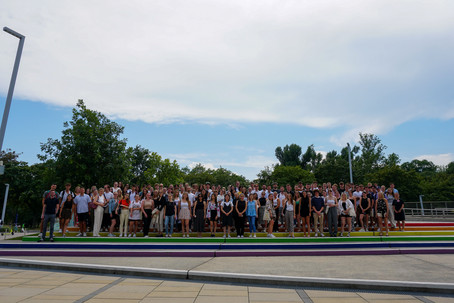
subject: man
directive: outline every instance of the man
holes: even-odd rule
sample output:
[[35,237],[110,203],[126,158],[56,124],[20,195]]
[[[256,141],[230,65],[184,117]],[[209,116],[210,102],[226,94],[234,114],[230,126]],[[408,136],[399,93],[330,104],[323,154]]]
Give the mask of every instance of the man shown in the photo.
[[77,208],[78,220],[79,222],[80,232],[77,236],[81,236],[86,237],[87,223],[89,216],[89,211],[88,204],[89,204],[91,200],[89,195],[85,194],[85,188],[81,186],[80,190],[80,194],[74,198],[74,203],[76,204]]
[[[55,191],[57,187],[58,186],[54,183],[49,187],[51,188],[43,193],[42,204],[44,208],[44,202],[46,198],[48,198],[49,195],[51,191]],[[42,216],[40,224],[40,232],[39,237],[41,238],[43,234],[43,223],[44,219]],[[56,192],[56,196],[58,200],[60,198]]]
[[[60,207],[61,208],[63,203],[66,202],[68,196],[71,195],[73,199],[74,197],[73,191],[72,193],[70,189],[71,188],[71,184],[70,183],[66,183],[65,186],[65,190],[60,193],[60,197],[59,201]],[[60,220],[60,229],[63,225],[64,219],[63,220],[60,216],[59,222]]]
[[56,215],[59,210],[59,200],[56,195],[55,190],[51,190],[45,199],[44,198],[42,213],[41,217],[43,221],[43,228],[42,237],[37,241],[42,243],[45,239],[47,228],[47,224],[50,223],[50,233],[49,237],[51,242],[54,242],[53,235],[55,221]]
[[104,184],[104,197],[106,202],[107,202],[105,206],[104,207],[103,218],[102,222],[101,229],[107,231],[109,230],[110,222],[111,224],[111,219],[109,211],[109,202],[113,197],[113,193],[111,190],[111,189],[110,185],[106,184],[105,186]]
[[[313,214],[314,223],[315,237],[319,237],[317,236],[320,235],[324,237],[323,231],[324,227],[324,199],[321,197],[318,189],[316,189],[312,192],[314,192],[314,197],[312,197],[311,202]],[[320,221],[320,228],[318,228],[318,224]]]

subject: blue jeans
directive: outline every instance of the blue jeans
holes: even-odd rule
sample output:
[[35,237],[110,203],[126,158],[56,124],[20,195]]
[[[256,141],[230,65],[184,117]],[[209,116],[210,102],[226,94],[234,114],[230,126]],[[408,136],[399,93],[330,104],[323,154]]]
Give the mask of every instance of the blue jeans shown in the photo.
[[255,223],[256,217],[254,216],[247,216],[247,220],[248,218],[250,232],[255,233],[256,233],[256,228]]
[[[168,234],[172,235],[173,234],[174,222],[175,217],[173,216],[165,216],[165,221],[164,226],[165,224],[165,229],[166,235]],[[170,231],[169,233],[168,226],[170,222]]]

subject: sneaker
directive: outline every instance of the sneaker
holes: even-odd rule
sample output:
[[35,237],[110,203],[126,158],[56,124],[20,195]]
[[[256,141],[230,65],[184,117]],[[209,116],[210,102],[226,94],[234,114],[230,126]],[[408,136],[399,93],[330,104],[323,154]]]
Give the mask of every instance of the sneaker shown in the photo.
[[123,235],[124,234],[120,233],[119,237],[123,237]]
[[83,235],[84,234],[80,233],[76,235],[78,237],[82,237]]
[[37,242],[43,242],[45,240],[41,238],[40,239],[39,238]]
[[223,238],[226,238],[226,234],[225,235],[224,233]]
[[241,238],[244,238],[244,235],[241,235]]
[[133,235],[134,239],[136,236],[135,232]]
[[350,232],[348,232],[347,237],[350,237]]
[[40,238],[42,238],[42,233],[40,232],[38,236]]
[[324,233],[320,233],[321,237],[325,237]]
[[65,238],[66,238],[66,234],[63,234],[62,237]]
[[249,234],[249,238],[252,238],[252,234]]
[[316,232],[314,235],[316,238],[318,237],[319,233]]
[[343,237],[343,233],[340,233],[340,237]]
[[364,232],[366,231],[362,228],[358,231],[360,232]]
[[145,234],[144,238],[148,238],[150,236],[146,235]]
[[255,235],[254,233],[253,238],[256,238],[256,234]]
[[272,238],[275,238],[275,235],[274,234],[270,234],[271,239]]
[[54,239],[52,238],[50,238],[50,242],[54,242]]
[[167,236],[170,238],[172,238],[172,235],[170,234]]
[[228,238],[231,238],[230,234],[229,233]]
[[241,238],[241,236],[239,235],[237,235],[237,238]]
[[87,234],[85,233],[83,233],[83,237],[87,237]]
[[128,234],[127,238],[128,237],[131,237],[132,235],[133,234]]

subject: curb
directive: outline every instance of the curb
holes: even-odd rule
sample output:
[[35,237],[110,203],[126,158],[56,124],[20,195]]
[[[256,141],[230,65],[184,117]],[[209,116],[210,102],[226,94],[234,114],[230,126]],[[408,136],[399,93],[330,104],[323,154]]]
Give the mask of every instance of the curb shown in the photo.
[[411,282],[376,280],[319,278],[265,275],[257,274],[227,273],[199,271],[146,268],[119,266],[56,262],[0,258],[0,266],[29,268],[51,270],[58,270],[68,272],[90,273],[133,276],[155,278],[164,278],[190,280],[213,282],[220,282],[250,284],[254,284],[303,288],[309,287],[324,288],[333,288],[363,290],[396,291],[403,291],[427,293],[448,294],[454,294],[454,283]]

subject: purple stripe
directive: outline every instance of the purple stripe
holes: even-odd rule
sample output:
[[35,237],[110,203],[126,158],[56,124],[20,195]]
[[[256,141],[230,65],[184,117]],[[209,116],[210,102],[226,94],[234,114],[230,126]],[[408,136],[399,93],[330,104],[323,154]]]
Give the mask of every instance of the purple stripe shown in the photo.
[[123,251],[101,251],[103,252],[95,251],[14,251],[0,250],[0,256],[50,256],[73,257],[123,257],[126,255],[132,257],[211,257],[209,258],[215,257],[215,252],[203,252],[168,251],[157,252],[149,251],[131,251],[127,252]]

